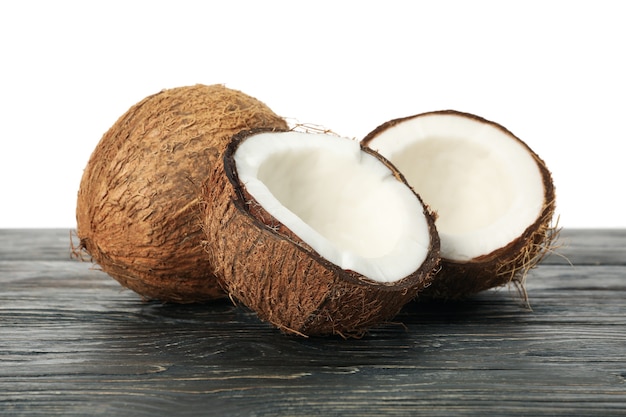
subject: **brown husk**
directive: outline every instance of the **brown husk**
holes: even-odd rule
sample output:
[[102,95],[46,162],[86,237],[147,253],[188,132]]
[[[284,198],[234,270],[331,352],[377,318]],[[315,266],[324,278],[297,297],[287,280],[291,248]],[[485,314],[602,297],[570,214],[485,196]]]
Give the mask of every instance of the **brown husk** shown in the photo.
[[392,120],[380,125],[362,140],[362,145],[367,146],[381,132],[391,127],[414,118],[434,114],[452,114],[474,119],[496,127],[523,145],[535,160],[542,176],[544,191],[544,204],[540,215],[519,237],[504,247],[466,262],[462,262],[441,258],[441,269],[434,279],[431,285],[419,295],[424,298],[459,299],[489,289],[513,283],[524,300],[528,301],[525,285],[526,277],[530,269],[536,267],[546,254],[553,250],[558,233],[557,227],[552,224],[556,206],[555,190],[551,174],[543,160],[524,142],[503,126],[475,115],[451,110],[444,110],[425,113]]
[[[204,188],[206,247],[217,276],[229,295],[256,312],[261,319],[271,323],[286,333],[303,336],[336,334],[346,337],[361,337],[370,327],[393,318],[402,307],[430,282],[439,260],[439,242],[431,215],[424,209],[424,215],[428,218],[431,240],[428,257],[418,271],[395,283],[377,283],[355,272],[342,269],[322,257],[290,230],[275,219],[256,202],[239,181],[234,160],[234,154],[239,144],[256,131],[237,134],[224,156],[222,165],[216,164]],[[383,157],[376,156],[388,165],[398,180],[405,182],[403,178]]]
[[201,185],[215,163],[219,161],[231,137],[239,131],[259,127],[285,129],[287,124],[263,103],[239,91],[220,85],[196,85],[169,89],[147,97],[130,108],[104,135],[93,152],[83,174],[77,200],[77,235],[80,240],[80,249],[88,254],[106,272],[122,284],[148,299],[185,303],[205,301],[225,296],[213,275],[201,242],[203,236],[198,201]]

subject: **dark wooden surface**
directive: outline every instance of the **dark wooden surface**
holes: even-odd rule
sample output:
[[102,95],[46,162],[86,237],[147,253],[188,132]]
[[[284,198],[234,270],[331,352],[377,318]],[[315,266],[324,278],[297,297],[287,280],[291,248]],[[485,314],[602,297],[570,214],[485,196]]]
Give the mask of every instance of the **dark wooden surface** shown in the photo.
[[105,274],[70,258],[70,230],[0,230],[0,415],[62,416],[173,416],[218,415],[222,416],[327,415],[441,415],[626,415],[626,230],[564,230],[561,235],[562,248],[529,274],[527,288],[532,309],[525,308],[513,290],[488,291],[458,303],[410,303],[396,320],[403,323],[377,327],[361,340],[345,340],[336,337],[306,339],[288,336],[261,322],[252,313],[225,300],[203,305],[166,305],[156,302],[146,303]]

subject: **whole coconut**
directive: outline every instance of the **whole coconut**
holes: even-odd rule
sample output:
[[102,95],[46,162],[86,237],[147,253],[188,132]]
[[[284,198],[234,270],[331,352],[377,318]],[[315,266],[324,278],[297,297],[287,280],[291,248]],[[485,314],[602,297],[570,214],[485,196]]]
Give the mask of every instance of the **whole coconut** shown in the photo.
[[183,303],[200,302],[224,296],[213,274],[201,242],[203,234],[199,212],[199,188],[215,163],[220,160],[231,137],[240,131],[254,128],[287,129],[287,123],[259,100],[221,85],[196,85],[167,89],[147,97],[130,108],[104,135],[93,152],[83,174],[77,200],[77,235],[80,240],[80,250],[87,253],[103,270],[126,287],[149,299]]

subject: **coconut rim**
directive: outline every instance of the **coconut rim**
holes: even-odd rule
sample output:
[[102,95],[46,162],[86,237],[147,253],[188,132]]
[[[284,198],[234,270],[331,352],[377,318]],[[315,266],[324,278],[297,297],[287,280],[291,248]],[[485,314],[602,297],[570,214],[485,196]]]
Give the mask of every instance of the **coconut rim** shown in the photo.
[[432,274],[439,262],[439,250],[440,242],[436,229],[433,215],[417,193],[409,185],[404,177],[390,161],[375,151],[360,144],[361,151],[376,158],[392,173],[394,177],[408,188],[422,206],[429,236],[429,246],[426,250],[426,257],[416,270],[402,278],[392,281],[376,281],[358,272],[344,269],[324,257],[286,226],[281,223],[272,215],[263,209],[264,215],[269,217],[272,224],[277,224],[281,227],[271,226],[254,215],[249,209],[256,200],[245,188],[244,184],[240,181],[235,159],[235,154],[240,145],[251,136],[264,133],[286,133],[293,132],[293,130],[286,130],[262,128],[240,131],[233,136],[223,155],[224,172],[228,182],[232,187],[233,195],[232,202],[237,210],[246,216],[252,219],[253,224],[275,238],[285,240],[294,245],[297,249],[313,259],[335,275],[334,276],[355,285],[374,287],[379,290],[388,291],[407,290],[426,280],[430,280],[434,274]]
[[[495,259],[515,248],[520,249],[525,241],[542,228],[546,229],[547,235],[543,244],[546,251],[552,247],[553,241],[558,233],[557,227],[550,225],[555,209],[555,190],[551,174],[543,160],[531,149],[529,145],[514,134],[510,130],[496,122],[471,113],[449,109],[431,111],[394,119],[381,124],[369,133],[361,140],[361,144],[366,147],[377,150],[374,144],[376,139],[382,132],[406,122],[416,119],[431,116],[454,116],[463,118],[486,125],[497,130],[502,134],[513,140],[525,150],[534,162],[540,175],[543,188],[543,202],[534,220],[518,233],[518,235],[505,244],[483,254],[479,254],[468,259],[456,259],[447,257],[442,253],[442,259],[449,263],[462,265],[463,264],[481,263]],[[446,235],[440,231],[440,235]],[[533,264],[539,262],[534,260]],[[433,208],[436,214],[437,210]]]

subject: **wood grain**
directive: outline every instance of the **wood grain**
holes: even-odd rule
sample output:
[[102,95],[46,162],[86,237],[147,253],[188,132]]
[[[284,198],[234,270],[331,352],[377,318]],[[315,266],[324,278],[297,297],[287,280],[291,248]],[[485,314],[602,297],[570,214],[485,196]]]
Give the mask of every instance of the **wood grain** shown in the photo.
[[171,416],[218,415],[222,416],[331,415],[379,416],[418,415],[626,415],[626,230],[563,230],[561,239],[569,242],[530,273],[527,284],[531,308],[521,304],[514,290],[503,289],[484,292],[470,299],[453,303],[413,302],[391,323],[376,328],[359,341],[334,337],[304,339],[285,335],[258,320],[253,313],[227,300],[199,305],[173,305],[144,301],[90,264],[70,259],[70,230],[0,230],[0,415],[63,416]]

